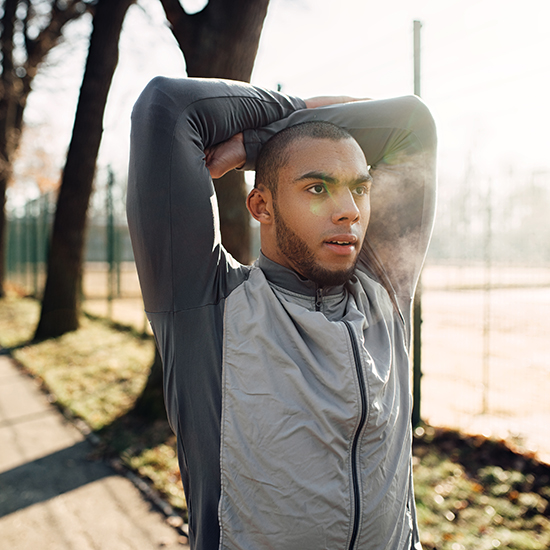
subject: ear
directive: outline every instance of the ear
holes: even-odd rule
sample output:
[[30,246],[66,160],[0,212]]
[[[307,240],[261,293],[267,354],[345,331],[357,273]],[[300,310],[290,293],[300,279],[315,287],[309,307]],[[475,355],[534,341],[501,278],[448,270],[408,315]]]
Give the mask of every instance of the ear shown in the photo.
[[253,188],[250,192],[247,198],[247,208],[254,219],[263,224],[270,224],[273,222],[272,195],[270,191],[262,185],[257,188]]

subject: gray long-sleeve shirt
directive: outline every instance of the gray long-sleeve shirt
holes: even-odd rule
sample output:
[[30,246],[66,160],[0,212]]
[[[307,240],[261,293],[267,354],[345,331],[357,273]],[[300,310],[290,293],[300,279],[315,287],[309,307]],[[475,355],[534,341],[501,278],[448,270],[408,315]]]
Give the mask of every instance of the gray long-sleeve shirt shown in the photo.
[[[414,97],[355,103],[310,110],[300,100],[240,83],[204,80],[173,80],[154,79],[139,98],[133,113],[128,202],[128,218],[145,305],[164,364],[165,398],[170,423],[178,438],[178,454],[189,511],[191,546],[197,549],[322,549],[353,548],[402,550],[418,544],[412,487],[408,344],[410,329],[410,304],[431,231],[435,198],[435,134],[433,120],[424,105]],[[345,128],[357,139],[373,169],[372,213],[365,246],[356,273],[346,285],[322,289],[261,255],[255,266],[241,266],[221,246],[214,189],[203,159],[204,149],[244,130],[248,165],[252,167],[260,145],[281,128],[308,120],[327,120]]]

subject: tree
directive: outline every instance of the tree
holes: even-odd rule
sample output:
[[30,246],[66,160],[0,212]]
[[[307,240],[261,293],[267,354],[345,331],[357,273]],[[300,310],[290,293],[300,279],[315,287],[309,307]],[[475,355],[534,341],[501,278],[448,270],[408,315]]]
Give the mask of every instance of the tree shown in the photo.
[[[251,76],[269,0],[210,0],[203,10],[193,15],[187,13],[178,0],[160,0],[174,35],[185,57],[188,76],[224,78],[249,82]],[[220,206],[220,221],[223,246],[241,263],[250,262],[250,240],[249,215],[245,205],[246,191],[243,173],[232,171],[214,182]],[[146,386],[134,409],[136,413],[156,419],[165,413],[157,405],[162,402],[162,364],[157,350]]]
[[23,123],[23,116],[28,97],[32,88],[32,83],[40,64],[52,48],[59,42],[66,24],[78,18],[92,8],[93,0],[4,0],[0,5],[2,9],[0,31],[1,53],[0,100],[0,298],[4,293],[3,289],[5,246],[5,212],[6,190],[11,178],[14,155],[19,145]]
[[40,319],[35,334],[35,340],[58,336],[77,329],[79,325],[79,300],[87,211],[96,167],[96,163],[103,130],[103,116],[112,78],[118,62],[118,44],[123,22],[127,11],[136,0],[97,0],[87,60],[76,112],[74,126],[59,193],[50,246],[47,274]]
[[[212,0],[198,13],[189,15],[181,5],[179,0],[161,0],[165,12],[173,33],[185,58],[188,77],[209,77],[224,78],[249,82],[252,72],[263,24],[270,0]],[[235,258],[244,263],[248,263],[250,259],[249,244],[250,239],[249,216],[245,205],[246,189],[242,173],[231,172],[215,182],[220,207],[220,218],[222,241],[225,247]]]

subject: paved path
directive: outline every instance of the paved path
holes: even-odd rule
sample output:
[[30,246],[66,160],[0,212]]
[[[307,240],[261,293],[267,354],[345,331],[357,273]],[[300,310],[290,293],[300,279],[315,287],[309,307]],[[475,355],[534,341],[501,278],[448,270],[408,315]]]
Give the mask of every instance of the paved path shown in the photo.
[[106,463],[87,459],[93,448],[72,424],[68,423],[56,408],[49,403],[34,381],[20,372],[9,357],[0,355],[0,550],[149,550],[162,548],[168,550],[182,550],[186,548],[177,532],[166,523],[163,516],[154,510],[129,480],[116,474]]

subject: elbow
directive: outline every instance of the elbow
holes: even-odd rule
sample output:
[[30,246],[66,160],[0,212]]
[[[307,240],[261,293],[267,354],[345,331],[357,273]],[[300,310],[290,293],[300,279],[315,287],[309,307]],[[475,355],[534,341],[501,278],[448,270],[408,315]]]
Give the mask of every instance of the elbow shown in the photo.
[[405,115],[408,121],[408,127],[421,141],[425,149],[435,149],[437,146],[437,137],[436,124],[433,116],[430,110],[424,102],[417,96],[412,95],[403,97],[403,107],[406,111]]
[[174,94],[171,83],[175,80],[160,76],[152,79],[146,86],[138,98],[134,106],[132,113],[132,121],[142,118],[149,118],[149,115],[153,115],[160,109],[164,109],[175,102]]

